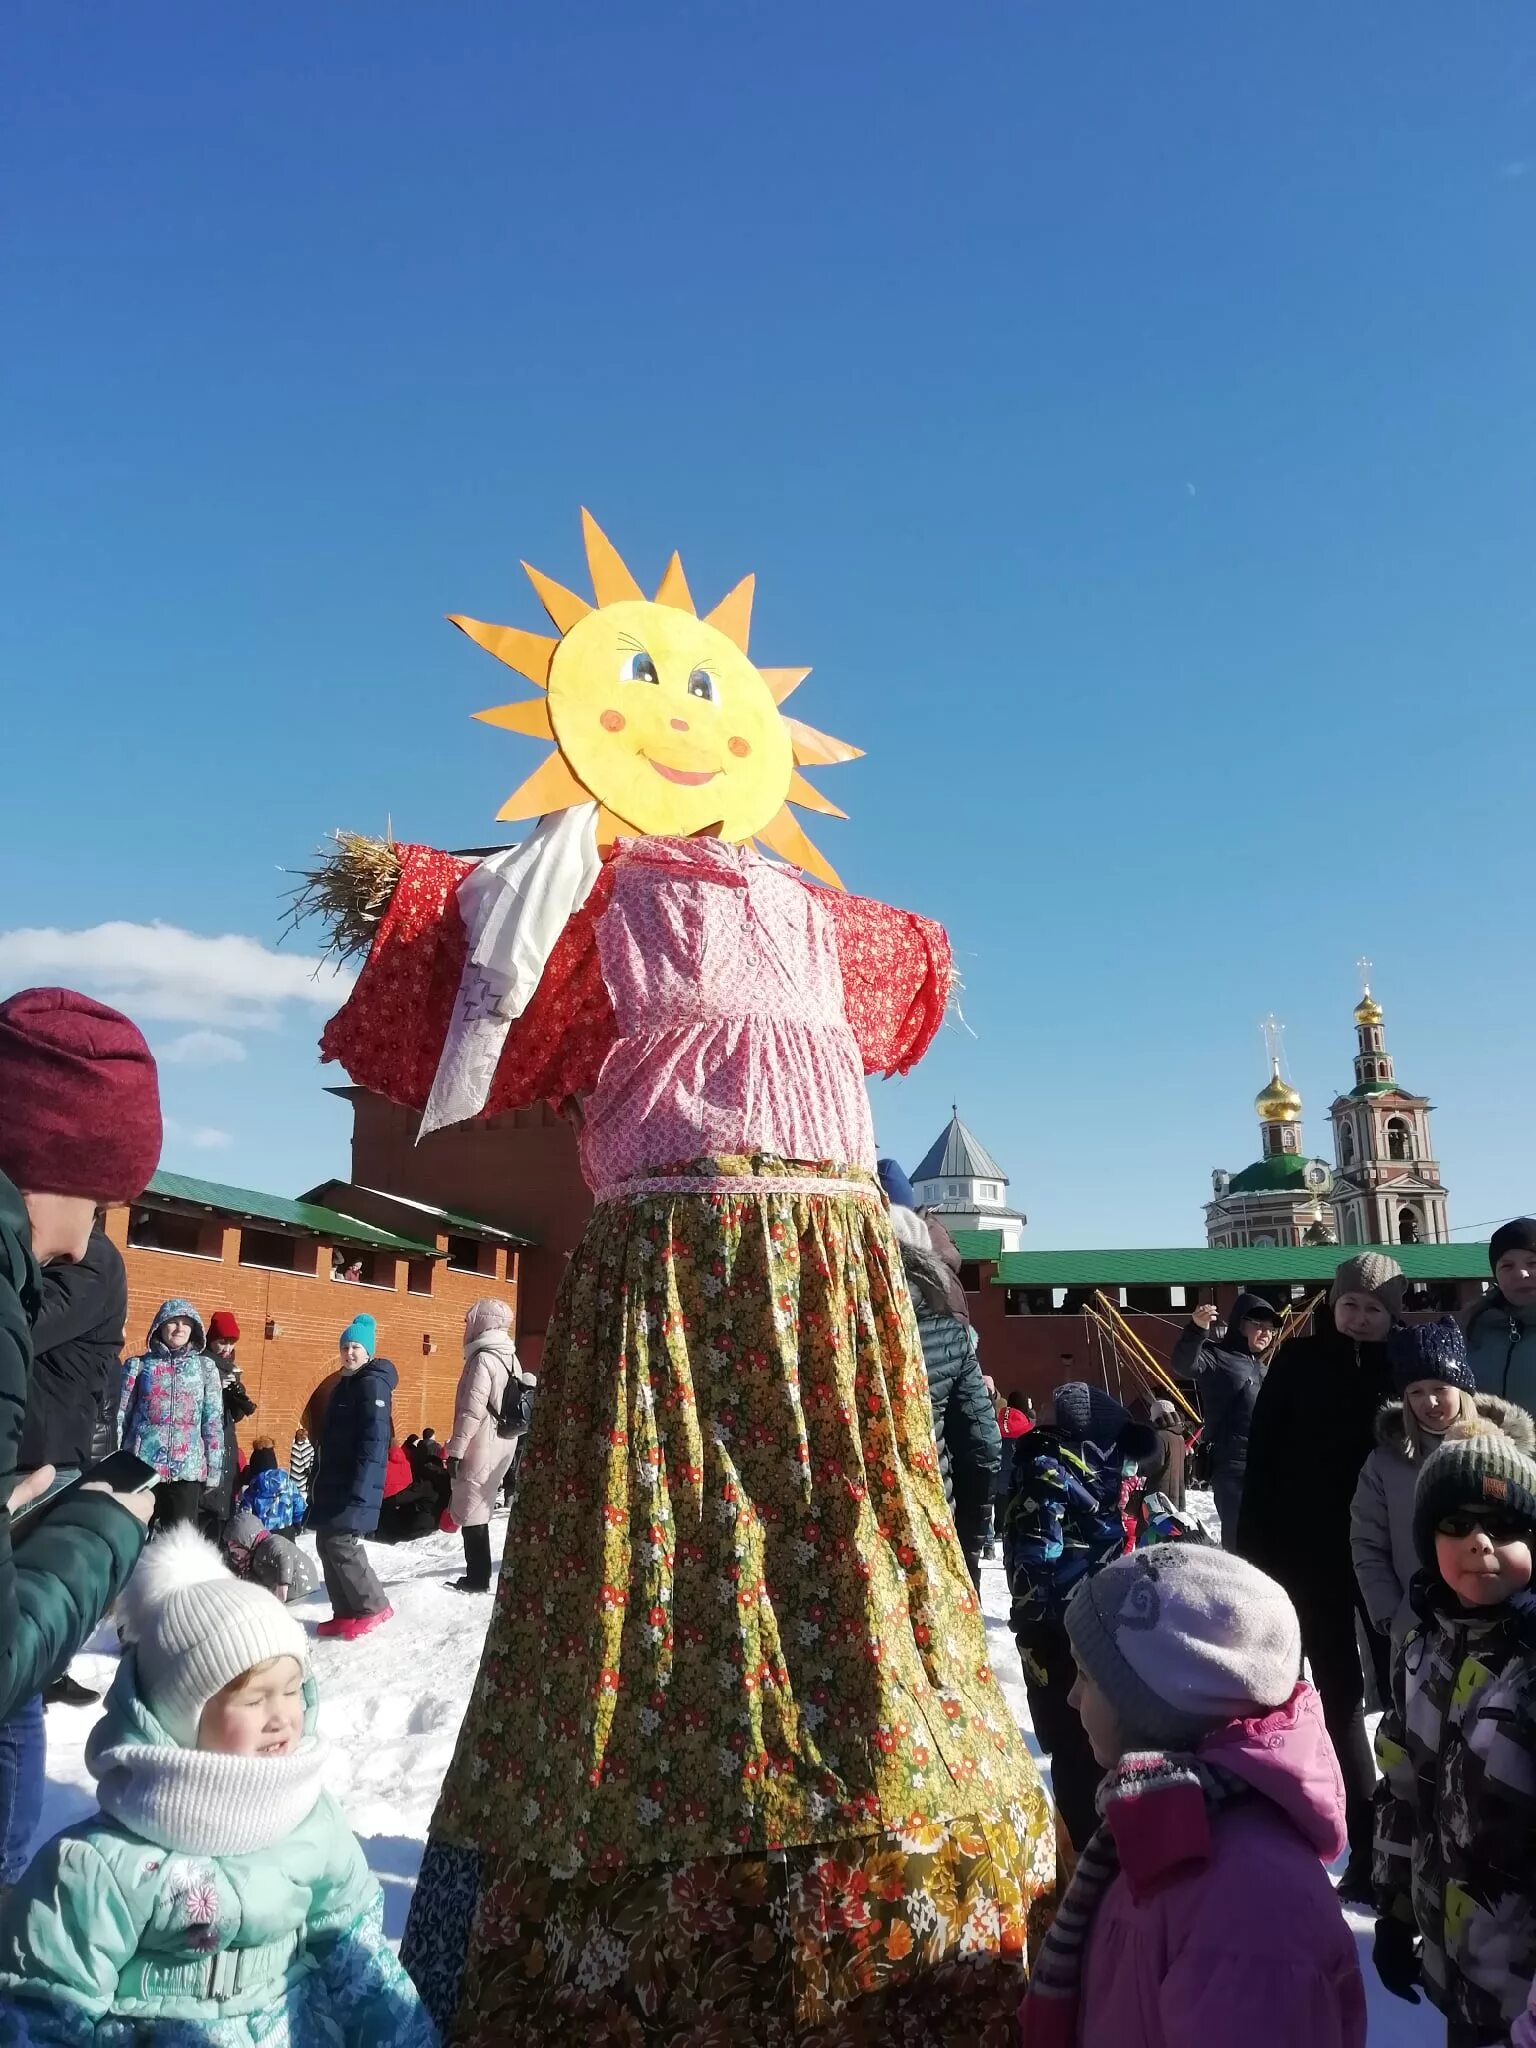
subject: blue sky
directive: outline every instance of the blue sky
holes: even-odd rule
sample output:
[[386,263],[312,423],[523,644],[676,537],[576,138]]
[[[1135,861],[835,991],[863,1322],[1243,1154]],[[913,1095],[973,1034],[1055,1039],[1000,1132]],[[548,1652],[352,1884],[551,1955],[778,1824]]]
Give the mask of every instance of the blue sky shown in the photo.
[[[490,663],[441,621],[448,610],[537,625],[517,558],[579,580],[578,505],[588,503],[645,580],[677,545],[701,596],[757,571],[756,655],[816,667],[795,709],[869,751],[821,782],[852,814],[818,834],[852,886],[943,918],[964,974],[963,1014],[913,1076],[875,1091],[882,1145],[913,1163],[957,1102],[1008,1168],[1037,1245],[1198,1241],[1209,1169],[1254,1157],[1263,1014],[1281,1015],[1312,1149],[1329,1152],[1325,1102],[1349,1077],[1355,956],[1370,953],[1402,1079],[1430,1094],[1457,1226],[1531,1206],[1529,848],[1536,187],[1536,18],[1525,8],[1067,5],[499,5],[107,9],[33,0],[11,14],[4,83],[7,591],[0,642],[7,757],[0,981],[60,977],[130,992],[171,1057],[169,1166],[284,1190],[345,1168],[347,1116],[322,1090],[313,1039],[332,995],[275,944],[282,877],[335,824],[475,844],[537,751],[468,719],[499,694]],[[174,933],[249,941],[208,954]]]

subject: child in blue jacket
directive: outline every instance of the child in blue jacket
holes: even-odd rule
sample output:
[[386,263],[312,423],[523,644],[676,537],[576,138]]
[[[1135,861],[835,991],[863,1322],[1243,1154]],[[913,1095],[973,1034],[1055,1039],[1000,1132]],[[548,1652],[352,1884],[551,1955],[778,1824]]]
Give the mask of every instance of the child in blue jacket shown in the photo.
[[304,1627],[263,1588],[236,1581],[196,1529],[182,1524],[150,1547],[118,1605],[129,1647],[87,1751],[101,1811],[61,1833],[41,1851],[0,1912],[0,2039],[34,2048],[119,2048],[137,2040],[174,2048],[435,2048],[437,2033],[383,1936],[381,1891],[324,1783],[327,1747],[315,1734],[316,1700]]
[[1052,1788],[1059,1813],[1079,1852],[1098,1826],[1094,1797],[1102,1774],[1075,1709],[1068,1702],[1077,1671],[1063,1619],[1069,1594],[1084,1579],[1132,1547],[1130,1512],[1143,1486],[1138,1467],[1160,1449],[1156,1435],[1102,1388],[1075,1381],[1054,1390],[1052,1418],[1019,1441],[1004,1536],[1004,1560],[1013,1599],[1010,1621],[1019,1649],[1035,1734],[1052,1761]]
[[271,1534],[284,1534],[302,1527],[307,1511],[306,1496],[290,1475],[279,1466],[274,1443],[270,1437],[257,1438],[236,1503],[236,1509],[251,1512]]

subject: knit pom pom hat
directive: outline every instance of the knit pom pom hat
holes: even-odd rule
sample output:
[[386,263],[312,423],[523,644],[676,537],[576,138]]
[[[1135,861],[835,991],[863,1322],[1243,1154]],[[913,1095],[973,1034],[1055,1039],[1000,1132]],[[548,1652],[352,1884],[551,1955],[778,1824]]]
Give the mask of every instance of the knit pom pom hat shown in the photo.
[[1387,1340],[1387,1358],[1395,1389],[1403,1396],[1410,1385],[1422,1381],[1439,1381],[1471,1394],[1477,1391],[1475,1379],[1469,1367],[1465,1338],[1458,1324],[1449,1317],[1435,1321],[1393,1329]]
[[99,1203],[137,1200],[159,1163],[163,1132],[156,1063],[139,1029],[122,1013],[69,989],[35,988],[19,991],[0,1004],[0,1167],[24,1192],[86,1197]]
[[1414,1491],[1413,1536],[1418,1559],[1432,1577],[1438,1578],[1435,1538],[1438,1522],[1454,1513],[1481,1510],[1526,1524],[1532,1541],[1536,1544],[1536,1461],[1490,1424],[1463,1439],[1446,1442],[1426,1460]]
[[511,1331],[514,1318],[513,1307],[499,1298],[487,1297],[476,1301],[466,1313],[463,1341],[467,1345],[495,1331]]
[[232,1310],[220,1309],[214,1313],[207,1324],[206,1339],[238,1343],[241,1333],[238,1321]]
[[1209,1545],[1177,1541],[1122,1556],[1080,1583],[1066,1603],[1065,1623],[1077,1663],[1108,1700],[1127,1748],[1188,1749],[1223,1723],[1282,1706],[1295,1689],[1301,1662],[1300,1630],[1294,1607],[1282,1587],[1244,1560]]
[[377,1339],[376,1320],[370,1313],[360,1312],[351,1319],[340,1334],[339,1347],[352,1343],[358,1343],[364,1347],[370,1359],[375,1355]]
[[118,1603],[117,1616],[123,1638],[134,1647],[139,1694],[174,1744],[196,1749],[202,1712],[212,1698],[244,1673],[276,1657],[290,1656],[307,1672],[309,1647],[305,1628],[266,1588],[235,1579],[212,1546],[190,1525],[178,1525],[148,1544]]
[[1368,1252],[1344,1260],[1338,1267],[1330,1291],[1330,1303],[1336,1305],[1344,1294],[1361,1294],[1377,1298],[1394,1316],[1400,1312],[1406,1285],[1406,1278],[1400,1265],[1385,1254]]

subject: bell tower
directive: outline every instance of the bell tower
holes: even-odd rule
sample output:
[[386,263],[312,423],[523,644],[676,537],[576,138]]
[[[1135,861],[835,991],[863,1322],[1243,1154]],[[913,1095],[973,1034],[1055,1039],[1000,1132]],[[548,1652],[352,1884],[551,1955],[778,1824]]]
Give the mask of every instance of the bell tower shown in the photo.
[[1357,1041],[1353,1090],[1335,1100],[1331,1110],[1337,1165],[1333,1199],[1341,1244],[1449,1243],[1447,1198],[1430,1140],[1430,1100],[1407,1092],[1396,1081],[1394,1061],[1385,1044],[1383,1009],[1371,992],[1369,977],[1372,962],[1361,960],[1362,995],[1353,1013]]

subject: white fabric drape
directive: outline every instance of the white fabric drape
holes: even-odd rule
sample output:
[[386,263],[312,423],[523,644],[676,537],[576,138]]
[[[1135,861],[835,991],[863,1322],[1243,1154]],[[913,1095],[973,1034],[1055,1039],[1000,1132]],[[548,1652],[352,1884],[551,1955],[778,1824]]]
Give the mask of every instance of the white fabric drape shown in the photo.
[[474,1117],[484,1109],[507,1034],[535,993],[553,947],[571,915],[585,902],[601,870],[596,840],[596,805],[589,802],[544,817],[528,840],[482,861],[465,877],[456,893],[470,943],[452,1016],[419,1135]]

